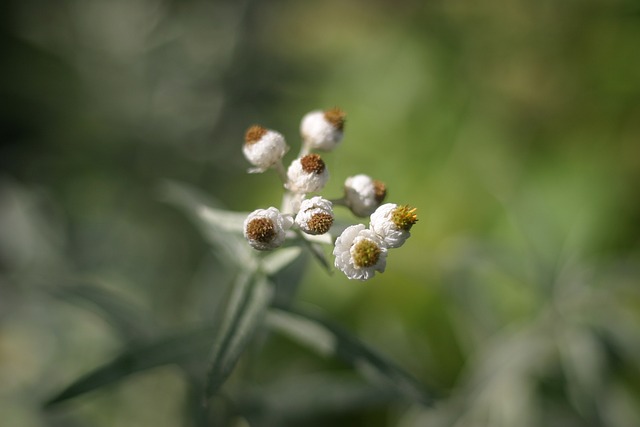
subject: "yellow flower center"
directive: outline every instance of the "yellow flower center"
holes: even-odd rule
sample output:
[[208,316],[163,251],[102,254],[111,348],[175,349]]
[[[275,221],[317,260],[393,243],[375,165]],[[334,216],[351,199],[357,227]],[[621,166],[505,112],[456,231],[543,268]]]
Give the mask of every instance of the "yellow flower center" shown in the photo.
[[370,267],[374,265],[378,262],[381,250],[377,244],[372,241],[367,239],[363,239],[354,246],[353,250],[353,254],[354,262],[355,266],[361,268]]
[[384,199],[385,199],[387,190],[386,191],[386,186],[383,182],[378,180],[374,180],[373,182],[374,188],[374,196],[376,201],[380,204],[381,204]]
[[408,231],[418,220],[416,212],[417,208],[412,208],[407,205],[399,206],[394,209],[392,213],[391,219],[398,229]]

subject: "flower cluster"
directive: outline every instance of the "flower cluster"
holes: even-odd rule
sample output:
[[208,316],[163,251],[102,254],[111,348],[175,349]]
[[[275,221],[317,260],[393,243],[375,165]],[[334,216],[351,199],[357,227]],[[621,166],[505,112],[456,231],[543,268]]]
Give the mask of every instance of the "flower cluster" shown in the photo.
[[329,178],[329,171],[324,161],[316,151],[331,151],[339,145],[343,138],[346,115],[342,110],[335,108],[324,111],[312,111],[303,117],[300,128],[303,143],[298,157],[285,169],[282,161],[289,148],[284,137],[277,132],[255,124],[246,131],[243,152],[246,158],[253,166],[248,172],[259,173],[275,168],[281,178],[286,191],[281,211],[274,207],[256,210],[248,215],[244,223],[244,234],[249,244],[257,250],[272,250],[282,245],[289,234],[297,232],[301,235],[323,235],[330,232],[335,220],[333,205],[345,206],[357,217],[369,217],[369,228],[362,224],[349,226],[337,237],[333,251],[336,266],[350,279],[367,280],[373,277],[376,271],[384,273],[388,250],[400,247],[410,235],[410,230],[417,220],[416,209],[409,206],[383,202],[386,196],[386,187],[384,183],[367,175],[359,174],[346,178],[344,185],[344,194],[339,199],[329,200],[320,196],[306,197],[310,193],[315,193],[323,189]]

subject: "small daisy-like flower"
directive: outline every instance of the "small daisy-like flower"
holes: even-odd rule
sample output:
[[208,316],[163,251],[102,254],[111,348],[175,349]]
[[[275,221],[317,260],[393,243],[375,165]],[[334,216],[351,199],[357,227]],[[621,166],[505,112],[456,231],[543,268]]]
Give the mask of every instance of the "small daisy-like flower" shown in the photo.
[[345,194],[344,198],[346,204],[354,214],[360,217],[365,217],[372,214],[380,205],[386,196],[386,186],[382,181],[375,180],[368,176],[363,174],[359,174],[346,179],[344,186]]
[[289,216],[283,216],[278,209],[271,207],[267,209],[258,209],[249,214],[244,223],[244,234],[250,245],[257,250],[270,250],[281,246],[285,239],[286,232],[293,224],[293,219]]
[[327,151],[334,149],[337,144],[342,141],[346,115],[342,110],[336,108],[323,111],[313,111],[305,115],[301,122],[300,131],[303,139],[310,149],[315,149]]
[[406,240],[410,237],[410,228],[418,221],[416,212],[416,208],[412,208],[407,205],[400,206],[392,203],[388,203],[377,208],[370,218],[370,227],[385,243],[390,248],[397,248],[403,245]]
[[318,235],[328,232],[334,221],[334,216],[331,202],[319,196],[302,201],[298,214],[296,215],[295,222],[305,234]]
[[287,174],[288,181],[287,188],[293,192],[302,193],[307,193],[317,191],[324,187],[329,177],[329,173],[323,160],[316,154],[308,154],[298,159],[294,160],[288,169]]
[[270,130],[258,125],[253,125],[245,132],[245,142],[243,148],[243,152],[248,161],[256,167],[249,172],[263,172],[280,161],[288,149],[285,139],[280,133]]
[[347,227],[341,235],[337,238],[333,252],[335,259],[335,266],[339,269],[350,279],[367,280],[373,277],[376,271],[384,272],[386,265],[387,249],[380,237],[371,230],[365,228],[364,224],[358,224]]

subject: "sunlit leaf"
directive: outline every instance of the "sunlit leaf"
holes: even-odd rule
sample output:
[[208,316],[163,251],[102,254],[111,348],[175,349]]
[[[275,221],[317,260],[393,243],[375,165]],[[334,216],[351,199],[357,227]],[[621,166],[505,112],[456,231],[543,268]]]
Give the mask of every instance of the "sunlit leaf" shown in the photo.
[[397,393],[411,400],[428,406],[433,403],[435,395],[425,389],[423,385],[412,376],[381,355],[354,336],[319,316],[295,310],[280,308],[273,308],[268,311],[267,322],[274,329],[284,334],[324,356],[335,355],[351,365],[368,378],[378,383],[393,387]]
[[273,293],[273,288],[264,277],[255,275],[244,271],[235,287],[220,331],[215,342],[205,387],[205,398],[209,398],[214,395],[227,379],[246,348],[256,330],[262,323],[265,311],[272,299]]
[[124,352],[108,363],[88,373],[72,383],[63,390],[46,401],[45,406],[51,406],[86,393],[116,382],[134,373],[172,363],[178,363],[190,360],[197,357],[203,357],[210,346],[211,335],[215,332],[213,328],[199,328],[173,336],[166,336],[147,343],[138,345]]

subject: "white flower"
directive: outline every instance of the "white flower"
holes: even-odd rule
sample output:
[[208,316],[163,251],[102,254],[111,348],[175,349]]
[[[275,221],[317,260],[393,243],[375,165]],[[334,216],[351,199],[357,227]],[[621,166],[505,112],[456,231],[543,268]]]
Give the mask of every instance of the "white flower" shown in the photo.
[[267,209],[259,209],[254,211],[248,215],[244,222],[244,236],[252,247],[258,250],[270,250],[281,246],[285,239],[286,232],[293,224],[293,219],[289,216],[282,215],[278,209],[271,207]]
[[336,107],[325,111],[313,111],[305,115],[301,122],[300,131],[304,141],[311,149],[330,151],[342,140],[345,121],[345,113]]
[[308,234],[315,235],[323,234],[329,231],[334,222],[334,216],[331,202],[319,196],[309,199],[303,200],[300,206],[299,212],[296,216],[295,221],[302,231]]
[[354,214],[361,217],[365,217],[373,213],[378,206],[380,206],[386,195],[386,188],[385,184],[368,176],[363,174],[359,174],[346,179],[344,185],[345,197],[345,202]]
[[347,227],[341,235],[337,238],[333,252],[335,256],[335,266],[341,270],[349,279],[367,280],[373,277],[376,271],[384,272],[386,265],[387,249],[379,237],[372,231],[368,229],[362,224],[358,224]]
[[263,172],[280,161],[288,149],[285,139],[280,133],[257,125],[249,127],[245,135],[245,143],[243,147],[243,152],[248,161],[256,167],[249,172]]
[[397,248],[403,245],[406,240],[410,237],[410,229],[417,221],[416,208],[412,208],[408,206],[400,206],[391,203],[387,203],[377,208],[370,218],[370,227],[385,243],[390,248]]
[[287,188],[293,192],[306,193],[317,191],[323,188],[328,180],[329,174],[324,161],[316,154],[309,154],[298,159],[294,160],[288,169],[287,174],[288,181]]

